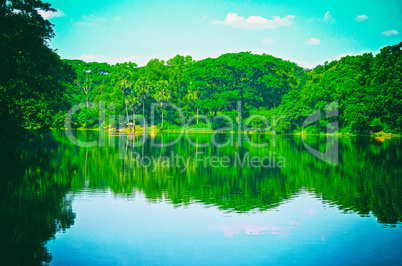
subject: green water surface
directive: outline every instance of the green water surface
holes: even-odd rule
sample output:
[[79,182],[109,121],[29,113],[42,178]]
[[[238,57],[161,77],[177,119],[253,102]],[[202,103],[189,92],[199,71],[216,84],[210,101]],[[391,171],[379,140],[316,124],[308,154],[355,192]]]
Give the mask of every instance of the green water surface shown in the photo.
[[325,150],[327,143],[334,143],[333,137],[309,136],[304,139],[300,136],[238,135],[219,134],[212,140],[210,134],[196,134],[181,138],[172,144],[178,134],[151,135],[144,140],[130,136],[104,136],[104,143],[100,142],[98,132],[74,132],[80,141],[97,140],[99,144],[92,147],[79,147],[70,142],[63,131],[55,131],[40,140],[1,150],[0,205],[0,260],[8,265],[53,264],[58,265],[209,264],[402,264],[400,253],[402,249],[402,144],[400,139],[377,139],[370,137],[339,138],[338,163],[334,165],[316,158],[305,148],[304,144],[321,151]]

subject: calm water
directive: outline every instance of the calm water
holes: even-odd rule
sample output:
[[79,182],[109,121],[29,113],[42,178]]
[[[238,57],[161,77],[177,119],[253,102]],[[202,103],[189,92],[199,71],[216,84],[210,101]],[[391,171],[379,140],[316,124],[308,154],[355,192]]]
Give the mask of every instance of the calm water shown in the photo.
[[[400,139],[339,138],[339,165],[333,166],[318,159],[307,151],[300,136],[255,136],[239,138],[221,134],[216,141],[221,144],[231,141],[228,145],[219,148],[211,145],[211,135],[192,135],[190,141],[199,145],[192,145],[185,138],[172,145],[167,144],[177,136],[170,134],[153,136],[144,142],[139,141],[133,145],[128,137],[106,136],[105,146],[84,148],[75,147],[62,132],[53,132],[38,143],[20,146],[14,150],[1,149],[0,207],[0,260],[8,265],[49,264],[61,265],[205,264],[401,264],[402,238],[402,144]],[[326,144],[326,137],[309,137],[304,141],[310,146],[323,151]],[[98,139],[97,132],[78,132],[80,140]],[[246,140],[259,144],[268,143],[268,147],[253,147]],[[163,145],[153,147],[152,142]]]

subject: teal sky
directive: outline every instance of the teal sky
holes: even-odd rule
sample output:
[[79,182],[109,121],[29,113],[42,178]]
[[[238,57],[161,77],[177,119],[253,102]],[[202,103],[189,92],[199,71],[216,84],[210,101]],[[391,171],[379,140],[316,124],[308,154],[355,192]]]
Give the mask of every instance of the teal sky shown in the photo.
[[295,62],[304,67],[311,67],[350,54],[360,54],[366,52],[377,53],[382,46],[397,44],[402,41],[402,1],[397,0],[369,1],[295,1],[217,1],[173,0],[169,1],[155,0],[147,1],[83,0],[51,0],[52,7],[60,11],[52,14],[44,14],[55,26],[56,37],[49,43],[63,58],[114,63],[128,61],[136,62],[140,66],[145,65],[151,57],[166,60],[177,54],[190,55],[197,60],[209,57],[216,57],[224,53],[246,51],[260,54],[265,53]]

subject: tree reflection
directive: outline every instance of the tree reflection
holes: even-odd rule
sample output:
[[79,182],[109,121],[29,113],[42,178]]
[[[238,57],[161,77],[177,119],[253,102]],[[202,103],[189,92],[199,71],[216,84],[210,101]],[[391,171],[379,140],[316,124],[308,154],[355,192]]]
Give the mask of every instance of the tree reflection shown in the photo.
[[[294,197],[301,191],[307,190],[323,200],[347,212],[352,211],[363,216],[374,215],[380,223],[394,224],[402,221],[402,181],[400,177],[402,173],[401,158],[401,140],[395,139],[379,142],[372,138],[341,138],[339,144],[340,153],[339,164],[335,167],[320,161],[303,148],[302,139],[298,136],[277,136],[275,140],[271,136],[251,135],[246,138],[257,143],[268,142],[268,147],[253,147],[244,138],[241,145],[236,137],[232,145],[218,147],[211,145],[204,147],[191,145],[184,138],[172,146],[166,145],[175,135],[167,134],[154,136],[153,141],[162,145],[156,148],[152,147],[150,139],[132,144],[130,140],[139,140],[139,136],[128,136],[123,140],[124,146],[120,150],[118,137],[109,136],[105,147],[79,148],[70,143],[63,132],[54,132],[38,145],[23,146],[11,151],[1,150],[0,207],[0,260],[8,265],[19,265],[48,263],[52,260],[45,245],[58,232],[71,227],[76,219],[72,209],[72,196],[81,190],[109,189],[118,197],[132,197],[139,191],[151,202],[167,201],[176,206],[187,205],[196,202],[216,206],[224,211],[239,212],[262,211],[273,208]],[[197,156],[227,158],[231,161],[252,157],[262,158],[271,154],[286,159],[285,167],[240,167],[232,164],[227,167],[213,167],[197,160]],[[309,137],[304,141],[318,149],[326,149],[325,137]],[[137,165],[134,154],[154,158],[157,163],[144,167]],[[210,143],[211,135],[196,134],[191,136],[192,143]],[[166,160],[173,156],[180,156],[187,164],[185,169],[175,164],[166,164]],[[97,138],[97,132],[81,132],[77,134],[82,140]],[[224,144],[228,135],[219,135],[217,141]]]
[[[353,211],[365,216],[371,212],[382,223],[394,223],[402,221],[402,199],[399,192],[402,188],[402,182],[400,178],[402,172],[400,151],[401,143],[398,138],[381,143],[372,138],[340,138],[339,166],[334,167],[323,162],[313,156],[303,148],[302,139],[298,136],[279,136],[274,139],[270,136],[250,135],[249,139],[254,142],[268,142],[270,146],[262,148],[253,147],[243,139],[241,147],[236,138],[234,144],[219,148],[212,145],[205,147],[198,147],[191,145],[184,138],[172,146],[165,145],[159,148],[152,147],[150,139],[142,145],[127,145],[124,154],[124,161],[119,156],[119,151],[116,145],[86,149],[68,149],[77,165],[83,165],[89,151],[88,180],[87,188],[102,189],[110,188],[116,195],[131,197],[137,191],[142,191],[149,200],[155,202],[165,199],[176,205],[186,205],[196,201],[215,206],[227,211],[246,212],[253,210],[266,210],[279,205],[284,201],[293,197],[302,189],[306,189],[341,209],[347,211]],[[286,167],[261,168],[232,166],[228,167],[212,167],[196,161],[196,153],[207,157],[215,156],[221,158],[225,156],[234,161],[236,155],[242,160],[245,156],[262,158],[270,153],[285,157]],[[159,164],[143,167],[137,165],[134,158],[129,156],[133,153],[158,159],[164,156],[171,159],[172,154],[183,157],[189,163],[185,171],[176,165],[167,168],[160,159]],[[324,151],[326,145],[325,136],[313,136],[306,139],[308,144]],[[211,135],[193,134],[191,138],[193,143],[207,143],[211,141]],[[85,186],[82,179],[73,179],[74,189],[78,190]],[[170,141],[177,135],[164,134],[163,143]],[[218,139],[222,144],[228,136],[222,134]],[[163,138],[157,135],[153,141],[160,144]]]
[[70,188],[71,178],[58,159],[57,153],[51,145],[49,150],[46,146],[35,149],[25,147],[12,151],[3,150],[0,156],[2,176],[0,181],[0,259],[3,265],[40,265],[51,262],[51,256],[45,247],[46,241],[54,237],[57,232],[67,229],[74,223],[75,215],[72,210],[71,200],[66,195]]

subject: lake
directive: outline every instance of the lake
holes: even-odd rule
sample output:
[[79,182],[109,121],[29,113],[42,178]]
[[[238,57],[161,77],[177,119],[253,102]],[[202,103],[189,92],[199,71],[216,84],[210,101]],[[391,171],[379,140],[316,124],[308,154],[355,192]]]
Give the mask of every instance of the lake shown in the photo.
[[[40,140],[11,149],[3,148],[1,152],[0,207],[0,260],[9,265],[95,265],[174,264],[384,264],[401,265],[402,237],[402,139],[383,139],[364,137],[287,136],[219,134],[212,139],[210,134],[195,134],[180,138],[175,134],[151,134],[146,139],[139,136],[100,136],[97,131],[74,131],[75,136],[82,141],[96,140],[94,147],[78,147],[69,140],[63,131],[54,131]],[[336,159],[324,161],[313,155],[306,146],[322,152],[336,144]]]

